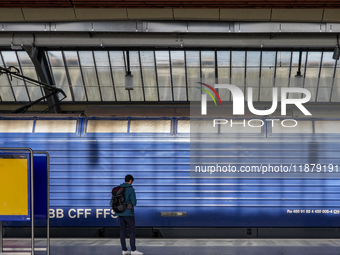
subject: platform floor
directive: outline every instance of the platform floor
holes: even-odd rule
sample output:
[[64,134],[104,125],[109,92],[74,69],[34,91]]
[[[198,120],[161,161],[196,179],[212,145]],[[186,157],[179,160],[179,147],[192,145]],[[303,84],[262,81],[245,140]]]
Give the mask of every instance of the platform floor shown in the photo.
[[[162,239],[142,239],[137,239],[137,249],[147,255],[242,255],[329,255],[340,255],[340,239]],[[118,239],[101,238],[95,239],[67,239],[53,238],[51,241],[51,255],[101,255],[106,254],[108,255],[121,254],[120,244]],[[30,239],[10,239],[5,238],[3,246],[6,254],[14,248],[20,248],[22,253],[30,244]],[[39,250],[35,254],[40,255],[47,253],[41,250],[45,245],[47,240],[41,239],[36,239],[36,246]]]

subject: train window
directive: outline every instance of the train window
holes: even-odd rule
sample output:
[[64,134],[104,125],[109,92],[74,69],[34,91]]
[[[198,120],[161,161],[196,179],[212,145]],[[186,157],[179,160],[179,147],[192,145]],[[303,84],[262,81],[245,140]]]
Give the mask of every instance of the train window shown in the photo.
[[[296,124],[296,122],[290,120],[282,121],[281,121],[277,120],[279,121],[274,121],[272,129],[272,133],[297,133],[304,134],[302,133],[309,134],[313,133],[313,128],[312,121],[297,121],[298,124],[297,125]],[[293,127],[287,127],[290,126],[294,126],[295,124],[297,126]],[[272,125],[271,121],[270,124],[271,125]]]
[[0,133],[32,133],[33,127],[33,120],[0,120]]
[[340,121],[315,121],[315,133],[340,133]]
[[86,132],[89,133],[127,133],[128,121],[129,120],[89,120],[88,119]]
[[171,131],[171,120],[132,120],[130,124],[130,133],[170,133]]
[[220,133],[237,133],[242,134],[240,133],[247,134],[261,134],[262,130],[261,124],[262,126],[263,124],[261,121],[256,119],[252,120],[236,120],[238,119],[232,120],[232,123],[228,118],[228,123],[222,124],[220,126]]
[[177,133],[190,133],[190,120],[178,120],[177,131]]
[[36,122],[35,129],[35,133],[75,133],[77,129],[77,120],[37,120]]
[[191,120],[190,125],[190,133],[209,134],[217,134],[218,132],[218,128],[217,124],[216,127],[213,127],[213,120]]

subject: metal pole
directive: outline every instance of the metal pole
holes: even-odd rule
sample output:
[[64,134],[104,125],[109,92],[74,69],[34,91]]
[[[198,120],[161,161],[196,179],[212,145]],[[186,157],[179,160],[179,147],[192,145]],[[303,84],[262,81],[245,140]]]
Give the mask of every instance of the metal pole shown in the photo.
[[31,156],[31,163],[30,161],[31,167],[31,248],[32,246],[31,254],[33,255],[35,254],[34,245],[34,181],[33,160],[33,153],[32,149],[29,149]]
[[0,230],[1,228],[0,235],[1,233],[0,238],[0,253],[4,252],[3,251],[3,242],[2,233],[3,235],[2,226],[2,221],[0,221]]
[[49,169],[49,162],[50,160],[49,153],[44,151],[34,151],[35,154],[46,154],[47,166],[47,185],[46,189],[47,188],[46,192],[47,196],[47,209],[46,207],[47,213],[47,249],[47,255],[50,255],[50,225],[49,208]]
[[130,62],[129,51],[126,51],[127,58],[127,62],[128,72],[130,75]]
[[50,255],[50,225],[49,208],[49,169],[49,155],[46,151],[47,159],[47,255]]

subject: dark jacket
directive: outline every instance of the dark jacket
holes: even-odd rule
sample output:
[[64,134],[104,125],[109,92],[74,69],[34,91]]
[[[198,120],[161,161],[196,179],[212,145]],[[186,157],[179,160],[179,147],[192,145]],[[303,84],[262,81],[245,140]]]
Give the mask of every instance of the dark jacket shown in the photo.
[[[131,184],[126,183],[122,183],[119,187],[128,187],[125,191],[125,202],[127,203],[131,203],[134,207],[137,203],[137,201],[135,191]],[[134,216],[134,214],[131,209],[128,209],[121,213],[117,213],[116,211],[116,215],[121,216]]]

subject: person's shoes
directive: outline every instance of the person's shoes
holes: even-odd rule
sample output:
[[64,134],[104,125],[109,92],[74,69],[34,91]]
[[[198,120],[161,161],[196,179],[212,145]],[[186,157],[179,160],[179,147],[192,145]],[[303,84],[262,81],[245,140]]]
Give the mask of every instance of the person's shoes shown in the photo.
[[136,250],[135,251],[131,251],[131,255],[142,255],[145,254]]
[[129,251],[122,251],[122,255],[130,255],[132,253]]

